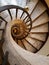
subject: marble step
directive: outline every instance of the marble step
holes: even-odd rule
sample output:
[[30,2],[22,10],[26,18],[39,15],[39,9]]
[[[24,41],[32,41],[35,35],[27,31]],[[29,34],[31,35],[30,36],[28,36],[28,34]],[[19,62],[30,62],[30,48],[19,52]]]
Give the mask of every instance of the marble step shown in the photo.
[[27,36],[33,37],[31,38],[36,39],[42,42],[43,41],[44,42],[46,38],[46,34],[30,34]]
[[[8,18],[11,19],[9,14],[8,10],[6,10],[1,13],[0,14],[4,19]],[[10,12],[13,19],[16,18],[16,9],[10,9]]]
[[33,29],[30,31],[34,33],[35,32],[43,33],[47,33],[48,31],[48,24],[48,23],[41,26],[35,28],[31,28]]
[[28,11],[29,14],[33,11],[39,0],[33,0],[29,2],[28,1],[27,5],[26,5],[29,10]]
[[33,39],[29,37],[26,38],[26,40],[31,44],[29,45],[33,45],[36,49],[39,49],[42,45],[43,43],[37,40]]
[[37,18],[44,12],[45,12],[47,8],[39,1],[39,2],[36,8],[32,14],[31,17],[33,22],[36,18]]
[[26,49],[31,52],[35,52],[37,50],[34,48],[24,39],[23,41],[22,39],[24,46],[25,44]]
[[[24,9],[26,9],[27,12],[31,15],[33,12],[39,0],[35,0],[28,2]],[[24,13],[22,19],[24,19],[27,15]],[[19,13],[19,15],[20,15],[20,14]],[[27,18],[26,19],[27,21]]]
[[5,18],[4,19],[8,22],[10,22],[14,19],[11,20],[10,16],[9,16]]
[[7,16],[9,15],[7,10],[6,10],[2,12],[0,14],[3,18],[9,17]]
[[0,29],[4,29],[5,27],[5,22],[3,20],[0,26]]
[[23,48],[25,49],[25,47],[22,41],[20,40],[18,40],[18,45]]
[[49,18],[47,12],[45,12],[45,13],[38,18],[38,19],[33,22],[32,27],[34,27],[47,23],[49,20]]

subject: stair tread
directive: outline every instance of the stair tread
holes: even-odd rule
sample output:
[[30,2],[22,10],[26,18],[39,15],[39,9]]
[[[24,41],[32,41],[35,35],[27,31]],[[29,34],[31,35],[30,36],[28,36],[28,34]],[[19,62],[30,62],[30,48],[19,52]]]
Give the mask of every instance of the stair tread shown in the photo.
[[0,14],[3,18],[5,18],[9,15],[7,10],[5,11],[4,11],[1,13]]
[[20,18],[23,11],[22,10],[18,10],[18,14],[17,17]]
[[3,20],[0,27],[0,29],[4,29],[5,27],[5,22]]
[[46,12],[42,15],[36,20],[34,22],[32,25],[32,27],[37,27],[35,26],[41,25],[48,22],[49,21],[48,14]]
[[18,40],[18,45],[23,48],[25,49],[23,44],[21,40]]
[[44,32],[42,33],[47,32],[48,32],[48,22],[47,24],[34,28],[32,28],[31,32]]
[[[27,39],[31,44],[34,44],[37,40],[32,39],[28,37],[26,37],[26,41]],[[31,43],[31,42],[32,42],[33,43]]]
[[34,0],[30,2],[27,3],[29,4],[26,5],[29,9],[28,13],[30,14],[38,2],[38,0]]
[[43,43],[37,40],[29,38],[28,36],[26,39],[29,43],[30,41],[30,44],[34,46],[35,48],[39,49],[40,47]]
[[45,41],[46,35],[47,34],[29,34],[29,36],[36,39],[40,41]]
[[32,52],[37,51],[27,42],[24,38],[23,42],[27,50]]
[[40,2],[39,2],[36,8],[32,14],[31,17],[33,22],[33,20],[34,20],[39,16],[45,11],[46,11],[46,7]]
[[11,22],[11,20],[10,16],[9,16],[4,19],[8,22]]

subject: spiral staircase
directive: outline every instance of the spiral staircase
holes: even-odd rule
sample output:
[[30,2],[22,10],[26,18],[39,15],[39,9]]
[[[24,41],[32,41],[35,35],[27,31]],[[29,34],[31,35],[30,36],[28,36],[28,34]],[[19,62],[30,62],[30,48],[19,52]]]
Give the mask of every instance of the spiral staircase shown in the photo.
[[[12,5],[8,5],[0,7],[0,41],[1,51],[3,51],[1,54],[1,59],[2,59],[3,56],[3,60],[1,60],[1,62],[2,65],[6,65],[6,61],[9,61],[10,65],[35,65],[36,62],[36,65],[40,65],[44,63],[44,65],[49,65],[49,57],[46,56],[46,53],[44,57],[44,51],[43,49],[45,49],[44,47],[47,45],[47,42],[49,34],[49,10],[47,5],[44,0],[33,0],[29,2],[28,2],[25,7],[26,8],[19,7],[21,6]],[[49,52],[46,50],[45,50],[45,52]],[[41,55],[42,53],[43,55]]]

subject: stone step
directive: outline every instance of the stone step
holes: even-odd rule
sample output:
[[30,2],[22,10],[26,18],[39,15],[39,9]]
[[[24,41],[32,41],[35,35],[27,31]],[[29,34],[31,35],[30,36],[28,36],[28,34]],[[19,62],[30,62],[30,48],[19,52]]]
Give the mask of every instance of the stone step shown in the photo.
[[9,15],[7,10],[6,10],[2,12],[0,14],[3,18],[9,17],[7,16]]
[[0,29],[4,29],[5,27],[5,22],[3,20],[0,27]]
[[25,47],[22,41],[20,40],[18,40],[18,45],[23,48],[25,49]]
[[46,35],[47,34],[31,34],[27,35],[29,36],[40,41],[45,41]]
[[48,14],[45,12],[45,13],[38,18],[38,19],[33,22],[32,27],[36,27],[36,26],[44,24],[48,22],[49,20]]
[[33,39],[29,37],[27,37],[26,40],[37,49],[39,49],[42,45],[43,43],[37,40]]
[[47,8],[40,2],[39,2],[36,8],[32,14],[31,17],[33,22],[36,18],[37,18],[45,11],[46,11]]
[[33,0],[29,2],[28,2],[26,6],[27,6],[29,10],[28,11],[29,14],[33,11],[38,2],[38,0]]
[[34,32],[32,33],[36,32],[43,33],[47,33],[48,31],[48,22],[47,24],[34,28],[32,28],[31,32]]
[[34,49],[24,38],[23,43],[28,51],[33,52],[37,51],[35,50],[37,49]]

